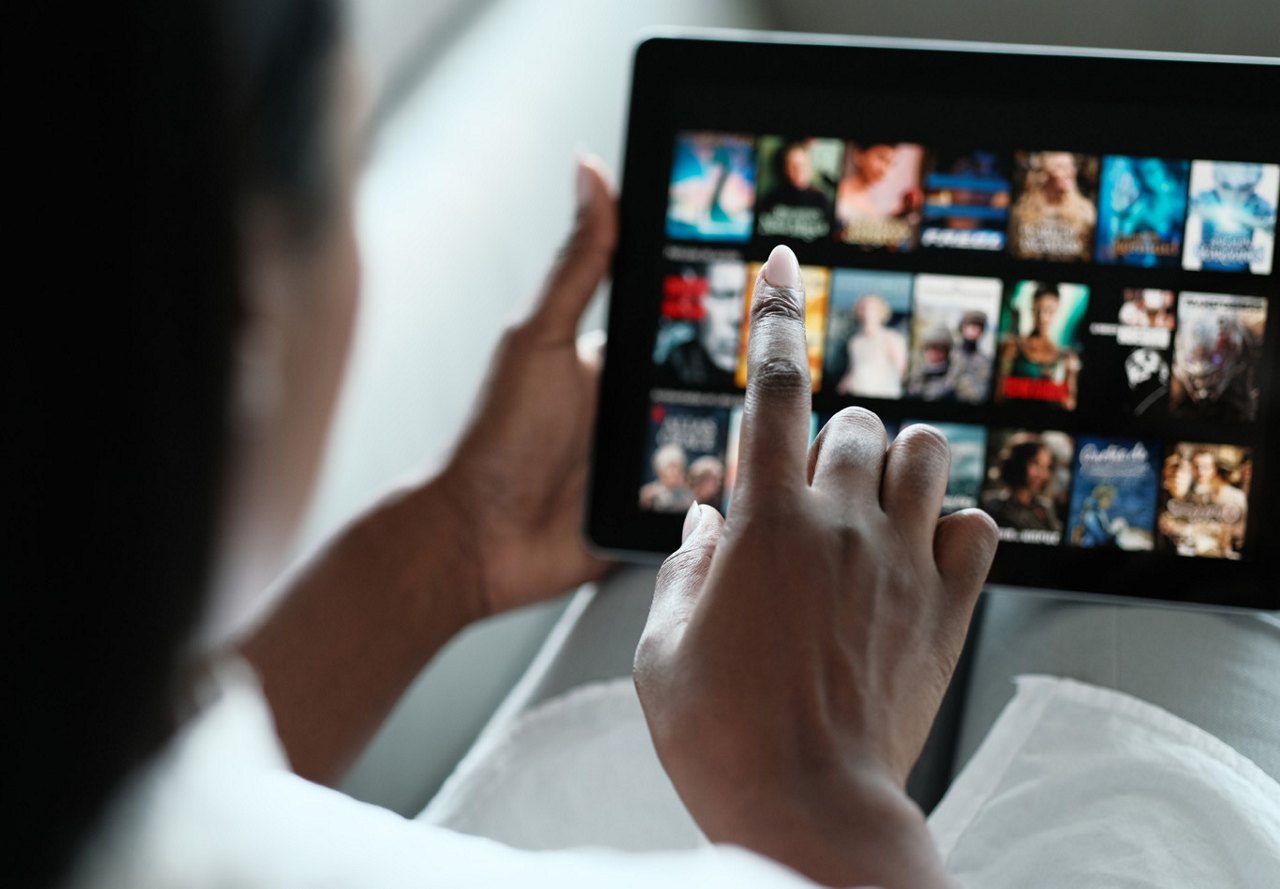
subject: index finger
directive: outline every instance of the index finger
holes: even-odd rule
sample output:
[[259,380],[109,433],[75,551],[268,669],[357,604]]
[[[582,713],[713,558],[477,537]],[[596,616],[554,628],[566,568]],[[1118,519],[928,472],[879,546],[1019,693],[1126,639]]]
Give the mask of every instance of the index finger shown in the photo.
[[776,246],[756,279],[750,311],[747,386],[740,434],[738,480],[739,495],[748,501],[766,491],[807,485],[807,460],[811,405],[811,391],[805,330],[805,294],[798,261],[789,247]]

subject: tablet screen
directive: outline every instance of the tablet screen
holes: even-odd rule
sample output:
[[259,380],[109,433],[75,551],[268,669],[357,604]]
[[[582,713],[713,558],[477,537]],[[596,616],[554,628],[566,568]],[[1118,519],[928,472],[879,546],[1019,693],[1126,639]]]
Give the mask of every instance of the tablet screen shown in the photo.
[[844,406],[861,405],[879,413],[890,435],[916,422],[935,425],[951,444],[952,468],[942,512],[976,506],[994,517],[1003,538],[992,579],[1005,584],[1259,607],[1280,607],[1269,578],[1277,536],[1270,486],[1276,483],[1277,272],[1274,250],[1280,171],[1275,132],[1277,67],[1226,63],[661,40],[640,48],[635,90],[648,104],[633,111],[623,198],[623,235],[614,289],[591,519],[592,536],[610,548],[667,552],[678,543],[679,521],[694,499],[732,513],[751,292],[760,265],[777,242],[792,245],[802,264],[813,409],[811,435]]

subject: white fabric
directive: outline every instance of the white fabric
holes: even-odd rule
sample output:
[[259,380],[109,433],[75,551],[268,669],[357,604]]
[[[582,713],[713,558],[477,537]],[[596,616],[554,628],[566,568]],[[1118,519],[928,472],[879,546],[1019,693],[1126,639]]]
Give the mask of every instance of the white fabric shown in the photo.
[[254,683],[242,672],[211,708],[184,730],[158,761],[135,778],[111,808],[101,830],[79,860],[69,883],[77,889],[294,889],[301,887],[439,887],[552,886],[562,889],[610,887],[799,887],[812,885],[763,857],[733,847],[709,846],[696,850],[634,854],[592,848],[560,853],[532,853],[414,821],[306,781],[289,772],[264,700]]
[[562,849],[587,844],[630,850],[694,848],[708,844],[679,799],[654,750],[630,677],[609,682],[585,684],[524,713],[496,734],[486,731],[423,813],[421,819],[465,833],[489,837],[518,848],[534,850]]
[[1064,679],[1020,676],[1017,693],[930,819],[930,827],[949,868],[967,886],[995,889],[1002,887],[1044,887],[1120,886],[1174,888],[1280,886],[1280,786],[1257,766],[1214,737],[1159,708],[1120,693]]
[[[1156,707],[1117,692],[1062,679],[1022,677],[1016,695],[929,821],[950,870],[968,887],[1150,886],[1155,887],[1252,887],[1280,885],[1280,787],[1252,763],[1205,732]],[[703,841],[657,762],[630,679],[579,688],[524,714],[470,753],[422,816],[435,823],[531,849],[559,849],[584,841],[629,849],[691,847]]]
[[[629,680],[580,689],[530,712],[466,760],[426,814],[453,827],[543,848],[591,843],[622,848],[689,847],[678,851],[631,853],[594,848],[535,853],[396,815],[302,780],[289,772],[263,699],[251,677],[243,674],[117,800],[98,835],[78,863],[71,886],[128,889],[298,887],[628,886],[789,887],[811,884],[748,851],[705,844],[657,764]],[[1013,700],[929,822],[949,868],[969,887],[1149,886],[1154,887],[1251,887],[1280,885],[1280,786],[1228,746],[1164,711],[1121,694],[1065,680],[1024,676]]]

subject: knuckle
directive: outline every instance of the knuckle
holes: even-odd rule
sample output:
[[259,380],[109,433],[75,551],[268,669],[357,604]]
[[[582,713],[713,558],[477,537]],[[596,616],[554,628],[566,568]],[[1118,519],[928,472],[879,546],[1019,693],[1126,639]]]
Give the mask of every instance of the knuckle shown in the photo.
[[671,593],[687,579],[689,575],[699,570],[703,564],[704,556],[703,551],[699,548],[682,549],[675,550],[662,564],[657,575],[656,589],[664,593]]
[[927,460],[931,462],[950,463],[950,446],[944,434],[934,427],[926,424],[915,424],[902,431],[898,437],[898,446],[915,460]]
[[753,323],[768,318],[779,318],[804,324],[803,304],[803,295],[797,290],[768,286],[764,286],[755,294],[751,308],[751,316]]
[[835,414],[827,423],[827,427],[831,429],[831,435],[842,436],[853,433],[869,432],[883,436],[885,435],[885,428],[879,416],[863,407],[847,407]]
[[763,391],[790,394],[809,391],[810,386],[808,368],[790,357],[772,357],[765,360],[754,369],[753,379],[756,388]]

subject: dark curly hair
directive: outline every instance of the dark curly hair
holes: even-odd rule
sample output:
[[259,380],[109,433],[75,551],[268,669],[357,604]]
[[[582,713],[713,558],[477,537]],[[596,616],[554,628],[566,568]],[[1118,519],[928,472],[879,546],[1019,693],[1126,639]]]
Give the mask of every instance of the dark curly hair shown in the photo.
[[1024,488],[1027,484],[1027,466],[1042,451],[1048,449],[1040,440],[1027,440],[1012,446],[1000,464],[1000,481],[1011,489]]

